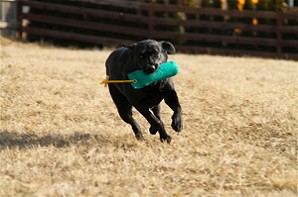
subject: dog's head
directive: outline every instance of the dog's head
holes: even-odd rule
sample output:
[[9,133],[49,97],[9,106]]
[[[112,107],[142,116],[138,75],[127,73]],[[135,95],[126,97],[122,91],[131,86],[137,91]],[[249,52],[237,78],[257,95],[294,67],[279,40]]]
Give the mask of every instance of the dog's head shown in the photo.
[[157,69],[161,63],[163,63],[167,61],[167,54],[171,54],[175,53],[175,49],[173,45],[170,42],[166,41],[160,41],[160,42],[153,40],[145,40],[131,45],[125,46],[125,47],[129,48],[132,52],[132,60],[136,70],[140,69],[144,71],[144,72],[148,74],[152,73],[157,70]]

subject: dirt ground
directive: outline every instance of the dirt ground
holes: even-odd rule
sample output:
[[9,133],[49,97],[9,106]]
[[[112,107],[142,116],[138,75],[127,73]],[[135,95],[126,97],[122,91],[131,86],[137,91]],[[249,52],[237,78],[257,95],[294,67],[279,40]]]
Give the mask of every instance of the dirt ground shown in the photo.
[[184,130],[180,133],[175,133],[171,128],[171,110],[163,102],[162,107],[162,118],[172,139],[171,144],[161,143],[158,136],[149,135],[149,123],[134,110],[134,115],[142,126],[145,142],[136,141],[130,126],[121,121],[106,88],[99,83],[105,77],[104,63],[111,50],[63,48],[33,44],[19,43],[1,37],[1,79],[0,154],[0,196],[134,196],[223,196],[232,197],[246,196],[297,197],[297,75],[298,63],[293,61],[243,57],[231,57],[177,54],[169,57],[180,65],[180,72],[174,79],[183,110]]

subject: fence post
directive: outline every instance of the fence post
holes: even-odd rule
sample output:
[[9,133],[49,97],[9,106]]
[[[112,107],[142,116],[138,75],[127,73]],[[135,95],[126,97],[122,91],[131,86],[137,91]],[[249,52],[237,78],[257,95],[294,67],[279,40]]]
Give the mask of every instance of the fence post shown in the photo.
[[281,28],[282,24],[282,11],[280,10],[276,10],[276,25],[277,23],[276,32],[276,51],[278,56],[280,57],[282,54],[282,44],[281,46],[282,38]]
[[17,8],[17,29],[18,39],[22,39],[22,29],[23,31],[22,22],[22,15],[21,17],[22,11],[22,4],[23,0],[20,0],[16,2],[17,6],[16,4]]

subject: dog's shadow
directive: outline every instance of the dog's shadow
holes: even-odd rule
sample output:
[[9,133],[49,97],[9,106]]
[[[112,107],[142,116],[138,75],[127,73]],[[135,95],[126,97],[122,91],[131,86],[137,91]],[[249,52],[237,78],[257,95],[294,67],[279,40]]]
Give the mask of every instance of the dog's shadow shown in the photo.
[[86,134],[76,133],[69,135],[62,135],[56,134],[48,135],[40,137],[34,134],[19,134],[15,132],[1,131],[0,132],[0,151],[9,148],[18,148],[22,149],[26,148],[30,148],[38,146],[52,146],[60,148],[69,146],[72,144],[77,144],[92,138],[93,136],[90,134]]

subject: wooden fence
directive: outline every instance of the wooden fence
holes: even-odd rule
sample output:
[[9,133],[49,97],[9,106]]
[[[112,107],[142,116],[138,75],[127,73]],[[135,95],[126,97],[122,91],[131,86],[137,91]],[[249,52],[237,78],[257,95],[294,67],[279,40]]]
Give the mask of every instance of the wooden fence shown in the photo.
[[72,1],[61,1],[63,4],[58,1],[46,2],[21,0],[18,6],[18,18],[21,25],[19,29],[19,33],[21,37],[40,39],[45,39],[69,41],[73,43],[90,43],[105,46],[118,46],[124,43],[129,43],[144,39],[150,38],[160,40],[168,40],[174,43],[179,52],[236,55],[249,55],[267,57],[298,59],[298,14],[297,10],[279,11],[251,11],[223,10],[215,8],[199,8],[179,5],[148,3],[141,1],[90,0]]
[[18,26],[17,20],[16,5],[16,1],[14,0],[0,0],[0,34],[4,36],[11,36],[15,35],[16,30]]

